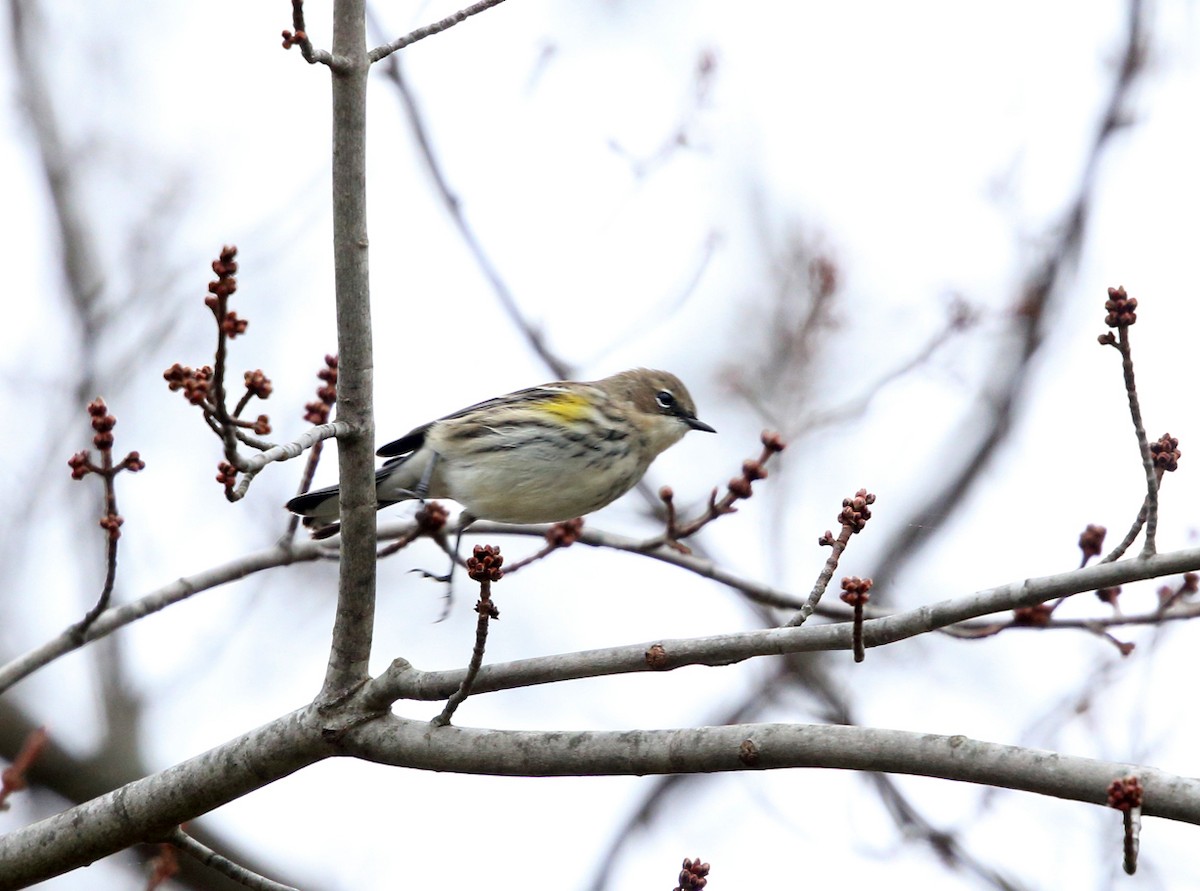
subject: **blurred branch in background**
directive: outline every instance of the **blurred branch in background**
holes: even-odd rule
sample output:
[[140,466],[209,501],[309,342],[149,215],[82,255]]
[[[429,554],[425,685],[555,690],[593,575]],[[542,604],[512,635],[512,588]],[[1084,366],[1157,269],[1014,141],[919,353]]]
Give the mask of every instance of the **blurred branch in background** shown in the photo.
[[[1115,136],[1132,122],[1132,97],[1144,72],[1150,37],[1147,11],[1142,0],[1128,0],[1122,49],[1076,188],[1052,240],[1034,266],[1018,276],[1025,284],[1011,314],[1013,348],[998,349],[970,417],[963,419],[964,434],[955,437],[957,465],[931,479],[924,500],[888,528],[895,531],[868,573],[894,590],[896,580],[944,530],[945,506],[963,501],[1014,429],[1014,417],[1024,402],[1031,365],[1043,343],[1046,319],[1052,315],[1078,265],[1098,187],[1099,164]],[[775,292],[761,330],[767,333],[766,349],[748,351],[723,375],[733,391],[765,421],[780,430],[789,441],[859,417],[881,390],[927,363],[942,346],[975,326],[979,314],[958,298],[950,306],[944,325],[906,360],[845,403],[826,408],[810,383],[820,377],[815,371],[832,358],[827,347],[845,298],[840,289],[842,276],[832,255],[804,230],[795,229],[775,263]],[[915,835],[929,843],[948,866],[966,869],[988,887],[1013,888],[1012,880],[977,860],[951,835],[938,834],[886,776],[874,775],[873,785],[902,835]],[[780,659],[787,668],[756,682],[728,714],[737,716],[755,714],[755,704],[770,702],[780,683],[789,683],[796,692],[824,691],[824,705],[850,724],[855,710],[852,691],[830,685],[816,659]],[[658,780],[633,809],[634,816],[619,829],[602,862],[619,855],[637,827],[655,816],[670,819],[663,800],[675,786],[718,779],[689,777]],[[763,624],[774,624],[772,614],[762,615]],[[760,213],[758,217],[765,238],[770,238]]]
[[955,436],[958,468],[949,468],[933,481],[924,500],[911,510],[907,520],[896,525],[897,532],[872,571],[873,578],[890,582],[898,578],[942,530],[947,505],[965,501],[991,460],[1013,432],[1015,415],[1022,405],[1031,366],[1046,335],[1046,320],[1053,315],[1075,272],[1089,228],[1090,216],[1096,199],[1100,162],[1116,135],[1132,123],[1131,100],[1144,71],[1149,36],[1147,14],[1142,0],[1128,0],[1126,24],[1121,53],[1103,110],[1085,158],[1075,194],[1064,211],[1044,254],[1031,268],[1018,275],[1024,289],[1013,302],[1011,338],[1015,347],[998,351],[991,370],[982,377],[988,383],[975,402],[985,418],[965,419],[961,436]]
[[[381,72],[401,103],[423,161],[434,186],[461,240],[513,325],[524,339],[528,347],[558,380],[569,380],[576,376],[576,367],[554,352],[546,341],[545,334],[526,317],[516,297],[466,217],[460,198],[451,185],[439,157],[433,147],[428,124],[415,95],[403,73],[399,54],[393,53],[381,61]],[[368,22],[373,41],[377,44],[382,41],[383,28],[373,9],[368,6]]]
[[[115,228],[124,223],[116,213],[99,219],[87,197],[89,178],[104,176],[96,147],[112,140],[112,131],[73,111],[76,107],[51,76],[56,54],[47,51],[65,38],[49,21],[61,11],[33,0],[8,0],[15,88],[29,128],[28,152],[44,184],[53,232],[47,236],[57,242],[61,291],[42,302],[60,300],[68,312],[60,331],[44,331],[45,338],[64,337],[68,342],[61,352],[71,359],[56,366],[62,376],[53,385],[61,394],[44,394],[38,403],[46,418],[46,438],[33,452],[36,462],[23,473],[24,487],[8,496],[19,501],[5,513],[0,559],[10,569],[40,558],[27,545],[31,518],[63,501],[46,495],[63,492],[76,512],[72,521],[79,529],[73,558],[81,568],[104,565],[103,541],[93,531],[96,516],[104,513],[104,493],[65,492],[63,461],[86,438],[75,434],[79,411],[101,391],[115,399],[145,367],[145,358],[179,325],[176,313],[161,311],[160,301],[177,274],[168,268],[161,232],[169,229],[179,183],[166,183],[125,232]],[[80,803],[147,774],[152,768],[141,751],[143,703],[136,684],[127,672],[121,635],[109,635],[98,645],[87,648],[94,665],[87,674],[98,688],[96,700],[104,715],[102,737],[93,752],[80,758],[51,741],[28,773],[36,791],[43,789],[70,802]],[[47,718],[29,715],[6,698],[0,701],[0,758],[13,759],[26,735]],[[225,891],[239,886],[205,868],[186,864],[176,880],[188,888]],[[198,829],[197,835],[224,851],[238,850],[237,842]],[[32,800],[55,811],[62,806],[36,793]],[[74,129],[84,126],[84,136],[68,135],[67,114]],[[237,853],[243,864],[257,861],[251,852]],[[114,259],[108,252],[123,240],[122,254]],[[122,293],[114,286],[126,276],[128,290]]]

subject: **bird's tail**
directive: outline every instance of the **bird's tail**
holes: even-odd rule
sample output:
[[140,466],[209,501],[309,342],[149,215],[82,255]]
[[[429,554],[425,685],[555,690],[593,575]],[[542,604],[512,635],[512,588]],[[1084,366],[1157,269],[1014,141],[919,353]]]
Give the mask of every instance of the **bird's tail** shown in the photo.
[[[339,509],[340,486],[334,485],[298,495],[286,502],[286,509],[302,517],[303,526],[311,530],[313,539],[325,539],[340,532]],[[376,470],[376,484],[377,494],[381,483],[393,474],[401,462],[394,460]],[[402,499],[391,497],[378,499],[377,510],[389,506]]]
[[286,509],[302,517],[302,522],[305,527],[311,530],[313,539],[329,538],[340,530],[339,513],[339,486],[336,485],[304,493],[293,498],[286,503]]

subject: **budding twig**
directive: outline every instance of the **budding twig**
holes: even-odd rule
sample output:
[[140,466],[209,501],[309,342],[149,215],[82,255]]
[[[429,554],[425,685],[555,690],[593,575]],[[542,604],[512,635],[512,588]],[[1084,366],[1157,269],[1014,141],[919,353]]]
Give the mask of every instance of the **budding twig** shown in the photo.
[[1123,859],[1123,869],[1129,875],[1135,874],[1137,867],[1143,798],[1144,792],[1138,776],[1130,775],[1113,781],[1108,788],[1108,806],[1122,811],[1124,828]]
[[515,562],[504,570],[505,575],[510,575],[558,550],[568,547],[575,543],[579,538],[584,525],[584,518],[575,519],[553,524],[546,531],[545,536],[546,544],[538,551]]
[[467,670],[459,687],[449,698],[443,710],[431,723],[435,726],[448,726],[455,711],[467,697],[482,664],[490,619],[499,619],[499,612],[490,598],[491,584],[500,580],[504,574],[502,570],[503,558],[498,547],[487,545],[475,545],[473,555],[467,562],[468,576],[480,584],[480,598],[475,607],[478,614],[475,644]]
[[268,415],[261,414],[253,421],[243,420],[241,415],[252,398],[268,399],[274,386],[261,369],[244,372],[245,391],[231,413],[227,407],[226,370],[229,341],[244,333],[249,323],[228,308],[229,299],[237,289],[237,247],[226,245],[211,266],[218,277],[209,283],[205,302],[217,322],[217,342],[213,366],[203,366],[197,369],[175,363],[163,375],[171,391],[181,391],[187,401],[201,409],[205,423],[223,442],[225,459],[218,464],[217,481],[223,485],[228,499],[232,502],[244,497],[249,481],[236,488],[238,473],[254,474],[262,466],[253,464],[238,452],[239,441],[261,451],[271,450],[275,445],[260,438],[272,432]]
[[1129,408],[1142,461],[1147,490],[1143,505],[1133,525],[1122,542],[1104,561],[1109,562],[1120,558],[1144,526],[1145,536],[1141,557],[1145,558],[1156,554],[1156,535],[1158,516],[1157,496],[1163,473],[1175,469],[1179,456],[1178,441],[1166,433],[1159,441],[1157,450],[1147,441],[1135,380],[1129,329],[1137,320],[1138,300],[1129,297],[1123,287],[1109,288],[1105,306],[1107,312],[1105,323],[1108,327],[1118,329],[1116,338],[1110,331],[1098,337],[1098,343],[1116,348],[1122,357],[1122,367]]
[[118,464],[114,464],[112,454],[114,439],[112,431],[117,419],[108,413],[107,404],[98,396],[87,408],[94,431],[93,442],[100,454],[101,463],[98,467],[92,462],[90,453],[86,450],[74,454],[68,461],[73,479],[80,480],[92,473],[99,475],[103,481],[105,496],[105,513],[98,522],[107,533],[106,578],[96,604],[88,611],[80,622],[70,628],[69,633],[80,643],[89,628],[107,607],[115,582],[117,563],[117,545],[123,520],[118,511],[114,481],[116,475],[123,470],[137,472],[146,467],[138,452],[132,451]]
[[684,554],[691,554],[690,549],[680,541],[694,534],[718,517],[736,512],[735,502],[751,498],[753,482],[768,477],[766,465],[772,456],[784,450],[786,444],[778,433],[764,430],[760,438],[763,448],[757,459],[749,459],[743,462],[741,475],[728,481],[726,494],[718,501],[716,488],[712,489],[706,510],[697,518],[682,524],[678,523],[673,499],[674,492],[668,485],[661,488],[659,494],[667,513],[667,529],[663,535],[649,540],[647,544],[652,548],[665,544]]
[[[336,401],[336,389],[338,370],[338,356],[328,353],[325,357],[325,367],[320,370],[317,376],[323,383],[317,390],[317,400],[306,404],[304,419],[315,426],[324,426],[328,421],[331,409]],[[297,493],[302,494],[309,492],[322,452],[322,441],[318,441],[311,448],[303,470]],[[285,536],[289,540],[293,539],[298,530],[301,517],[296,514],[291,514]]]
[[[377,551],[377,558],[387,557],[403,549],[420,537],[430,537],[456,560],[458,556],[450,551],[449,545],[445,543],[444,529],[448,516],[448,511],[440,502],[430,501],[423,504],[414,517],[415,523],[410,530]],[[449,608],[449,602],[440,620],[445,618]]]
[[863,620],[864,608],[869,600],[869,592],[873,584],[870,578],[864,579],[854,576],[842,578],[841,586],[843,590],[841,600],[851,606],[854,610],[853,621],[852,644],[855,663],[861,663],[865,658],[865,648],[863,640]]
[[303,0],[292,0],[293,14],[293,27],[296,31],[285,30],[281,32],[283,49],[289,49],[294,45],[299,46],[304,59],[310,64],[322,63],[332,67],[333,58],[329,52],[324,50],[315,50],[306,32],[306,28],[303,7]]
[[831,552],[805,603],[793,618],[788,621],[787,626],[798,626],[803,624],[815,610],[837,567],[841,555],[845,549],[852,535],[862,531],[871,516],[869,506],[875,502],[876,496],[860,488],[853,498],[843,499],[843,508],[838,517],[841,529],[838,539],[833,539],[832,532],[827,531],[818,540],[819,545],[831,547]]

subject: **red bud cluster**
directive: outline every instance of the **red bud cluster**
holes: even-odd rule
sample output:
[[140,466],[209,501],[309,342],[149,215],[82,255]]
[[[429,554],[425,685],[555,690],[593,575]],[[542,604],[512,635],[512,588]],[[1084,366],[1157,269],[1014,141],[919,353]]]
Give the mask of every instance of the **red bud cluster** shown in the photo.
[[1080,536],[1078,545],[1083,555],[1084,562],[1100,555],[1107,531],[1105,527],[1093,524],[1089,524]]
[[246,390],[258,398],[264,400],[268,398],[273,391],[273,384],[261,369],[257,369],[253,371],[246,371],[244,374],[244,379]]
[[1107,789],[1107,805],[1118,810],[1127,811],[1137,807],[1141,807],[1143,803],[1144,790],[1137,776],[1127,776],[1113,781]]
[[184,396],[188,402],[194,405],[202,405],[208,400],[213,374],[212,366],[206,366],[196,369],[176,363],[164,372],[163,376],[172,391],[182,390]]
[[504,576],[501,567],[504,562],[498,546],[486,545],[476,545],[473,550],[473,555],[467,560],[467,571],[470,578],[476,581],[498,582]]
[[1130,326],[1136,322],[1136,310],[1138,304],[1136,298],[1129,298],[1123,286],[1108,289],[1108,300],[1104,303],[1107,314],[1105,320],[1106,325],[1113,328]]
[[236,484],[237,478],[237,470],[231,463],[223,461],[218,464],[218,473],[215,478],[217,482],[221,484],[228,490],[232,490]]
[[841,600],[851,606],[865,606],[869,600],[869,592],[873,584],[873,580],[869,578],[864,579],[852,576],[843,578],[841,582],[842,591]]
[[213,261],[212,267],[218,278],[208,284],[209,295],[205,299],[205,303],[213,312],[224,335],[231,339],[245,332],[248,322],[243,319],[239,319],[236,313],[227,310],[228,299],[237,289],[236,275],[238,268],[236,260],[237,248],[233,246],[225,246],[217,260]]
[[422,534],[429,535],[435,534],[444,528],[448,518],[448,510],[438,501],[428,501],[416,512],[415,519]]
[[554,524],[546,531],[545,536],[547,543],[551,546],[557,548],[569,547],[577,541],[582,531],[584,524],[583,517]]
[[318,372],[318,378],[324,382],[322,386],[318,388],[317,393],[318,400],[305,405],[305,420],[315,425],[323,424],[328,421],[330,409],[336,400],[336,391],[338,376],[338,357],[334,355],[325,355],[325,368]]
[[871,517],[869,506],[875,502],[876,496],[863,489],[856,491],[855,497],[843,499],[843,509],[838,516],[838,522],[844,526],[848,526],[856,533],[861,532]]
[[1174,472],[1177,468],[1181,453],[1178,448],[1179,440],[1166,432],[1160,439],[1150,444],[1150,450],[1155,468],[1163,472]]
[[695,860],[685,858],[682,869],[679,875],[679,884],[675,891],[699,891],[707,886],[707,877],[710,871],[710,864],[702,862],[698,856]]
[[1015,608],[1013,623],[1018,626],[1037,627],[1044,627],[1049,624],[1052,614],[1053,608],[1046,604],[1037,604],[1032,606]]

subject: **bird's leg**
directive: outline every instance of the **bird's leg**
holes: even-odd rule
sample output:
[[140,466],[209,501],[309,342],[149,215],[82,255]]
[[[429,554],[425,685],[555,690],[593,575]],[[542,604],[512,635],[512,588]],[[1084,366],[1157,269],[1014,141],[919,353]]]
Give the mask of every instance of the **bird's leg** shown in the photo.
[[445,596],[445,610],[438,620],[442,620],[447,616],[452,605],[453,597],[453,587],[452,582],[455,568],[460,561],[459,550],[462,538],[467,528],[476,520],[475,516],[464,510],[460,515],[455,536],[453,548],[447,550],[450,557],[450,569],[445,575],[437,575],[425,570],[413,569],[424,577],[447,585]]
[[420,501],[423,507],[430,490],[432,477],[440,457],[437,452],[433,452],[429,462],[422,474],[416,486],[412,489],[401,489],[397,490],[399,494]]
[[423,504],[429,492],[433,474],[440,457],[436,451],[433,451],[430,460],[421,477],[413,494],[420,500]]

